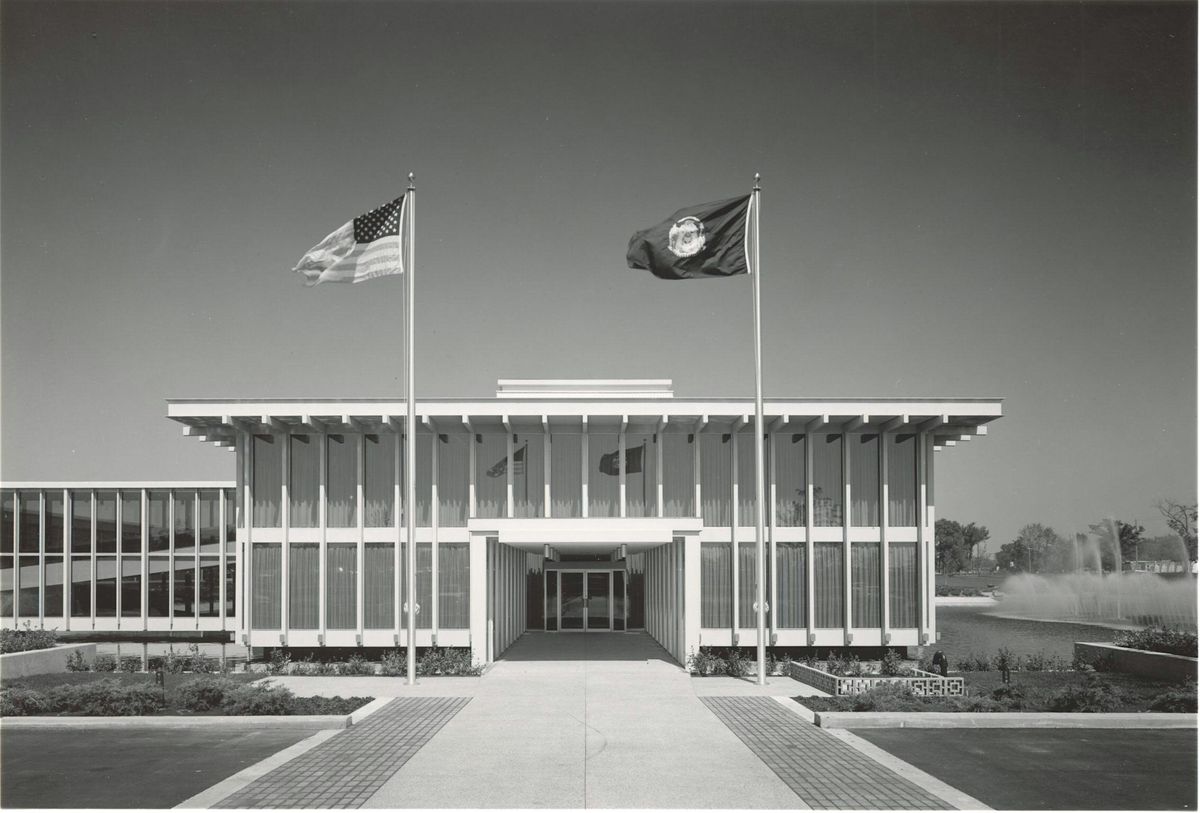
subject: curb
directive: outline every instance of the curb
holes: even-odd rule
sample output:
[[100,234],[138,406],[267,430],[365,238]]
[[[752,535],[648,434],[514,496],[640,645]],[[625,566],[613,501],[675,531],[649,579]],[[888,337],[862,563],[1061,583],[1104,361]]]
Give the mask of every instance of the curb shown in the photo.
[[1150,712],[1114,713],[994,712],[814,712],[816,726],[829,729],[866,728],[1104,728],[1119,729],[1173,729],[1197,727],[1197,714]]
[[174,728],[200,726],[205,728],[218,727],[245,728],[309,728],[344,729],[352,725],[352,715],[195,716],[158,716],[52,716],[4,718],[0,725],[0,730],[55,728]]

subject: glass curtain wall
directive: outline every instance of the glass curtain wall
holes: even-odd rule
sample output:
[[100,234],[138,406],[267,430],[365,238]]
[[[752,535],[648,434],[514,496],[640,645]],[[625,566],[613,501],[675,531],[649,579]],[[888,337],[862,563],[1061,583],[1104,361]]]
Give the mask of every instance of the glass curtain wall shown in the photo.
[[879,436],[875,434],[846,435],[850,453],[851,525],[859,527],[879,526],[880,522],[879,515]]
[[540,432],[514,434],[514,516],[524,518],[540,517],[544,515],[544,434]]
[[730,627],[732,623],[732,575],[731,546],[727,543],[701,543],[701,627],[715,628]]
[[366,543],[364,550],[364,626],[368,629],[388,629],[394,627],[395,577],[394,545],[390,543]]
[[880,598],[880,545],[876,542],[854,542],[851,547],[851,569],[852,627],[867,628],[879,627],[882,622]]
[[357,446],[360,435],[342,434],[327,434],[326,524],[331,528],[350,528],[357,527],[357,495],[358,479],[357,475],[358,453]]
[[507,455],[507,435],[502,433],[491,432],[475,434],[476,452],[476,516],[483,518],[498,518],[506,516],[507,484],[507,472],[509,463]]
[[282,455],[280,449],[280,439],[270,434],[255,434],[253,438],[252,486],[253,498],[253,515],[252,520],[255,527],[273,528],[281,526]]
[[251,547],[251,577],[252,581],[251,594],[252,599],[251,622],[254,629],[276,630],[281,628],[281,548],[280,544],[254,543]]
[[391,433],[367,434],[364,439],[364,527],[392,527],[395,519],[393,508],[396,477],[396,461],[395,457],[397,436]]
[[439,589],[438,620],[440,629],[468,629],[470,625],[470,602],[469,545],[465,543],[438,543],[438,575]]
[[842,436],[837,434],[817,434],[811,436],[813,444],[812,457],[813,471],[814,513],[814,525],[820,527],[834,527],[843,525]]
[[645,628],[645,553],[636,553],[627,555],[626,564],[626,583],[627,600],[626,615],[627,629],[634,630]]
[[806,485],[804,479],[804,445],[806,441],[804,434],[781,434],[776,436],[774,443],[775,463],[776,525],[780,527],[804,527],[806,523],[805,505],[806,497]]
[[303,630],[319,629],[319,605],[320,574],[319,569],[320,549],[317,543],[292,543],[289,550],[289,628]]
[[[738,451],[738,521],[740,526],[754,526],[756,521],[756,483],[754,462],[755,456],[755,444],[753,432],[739,434],[737,443]],[[764,468],[768,465],[769,448],[764,441]],[[764,476],[764,494],[769,497],[769,478]]]
[[544,559],[540,553],[526,552],[526,605],[527,629],[536,630],[545,628],[544,569]]
[[777,568],[777,627],[785,629],[806,628],[807,604],[807,580],[805,566],[807,553],[805,544],[796,542],[776,542]]
[[352,544],[328,544],[326,548],[326,626],[332,630],[357,629],[357,555],[356,546]]
[[[757,617],[754,605],[757,599],[756,580],[757,571],[756,556],[756,542],[742,542],[738,544],[739,554],[739,571],[738,576],[739,602],[739,615],[738,622],[740,627],[752,627],[757,625]],[[770,551],[769,546],[764,541],[764,556],[767,560],[765,571],[766,576],[765,585],[771,585],[771,570],[769,558]],[[765,588],[768,605],[770,601],[770,590]],[[770,609],[766,614],[767,623],[770,624]]]
[[731,522],[731,434],[702,433],[698,436],[701,450],[701,483],[702,517],[705,525],[716,526],[729,526]]
[[582,435],[576,433],[551,433],[551,513],[552,517],[573,518],[582,516],[581,505],[582,486],[581,465]]
[[596,432],[588,434],[589,517],[619,517],[619,442],[617,433]]
[[914,527],[918,526],[917,505],[917,481],[916,456],[917,436],[913,434],[895,434],[889,436],[891,444],[888,451],[888,495],[889,499],[888,514],[889,525],[897,527]]
[[460,433],[444,433],[438,435],[438,487],[439,525],[443,527],[462,527],[466,525],[468,509],[468,496],[470,437]]
[[658,437],[651,433],[626,433],[626,515],[630,517],[648,517],[657,515],[657,482],[656,465]]
[[320,458],[319,435],[307,435],[295,434],[289,436],[289,523],[292,528],[315,528],[319,525],[318,507],[320,474],[319,470]]
[[664,433],[659,436],[659,440],[663,445],[663,469],[664,517],[691,517],[695,515],[694,448],[694,435],[681,433]]
[[813,560],[814,584],[815,628],[840,628],[844,626],[844,613],[843,596],[844,592],[843,545],[838,543],[815,543]]
[[916,628],[918,624],[918,591],[917,542],[894,542],[889,544],[889,616],[890,626],[894,628]]

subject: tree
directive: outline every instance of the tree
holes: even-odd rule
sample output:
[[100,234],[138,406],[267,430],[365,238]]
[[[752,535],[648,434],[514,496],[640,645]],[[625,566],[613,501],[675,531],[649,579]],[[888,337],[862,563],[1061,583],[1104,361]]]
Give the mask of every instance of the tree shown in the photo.
[[[1100,539],[1100,547],[1102,566],[1105,570],[1122,570],[1124,561],[1133,561],[1138,557],[1140,544],[1145,532],[1144,527],[1111,518],[1107,518],[1098,523],[1089,526],[1089,531]],[[1115,553],[1119,549],[1121,562],[1115,561]]]
[[1060,558],[1057,552],[1065,548],[1066,541],[1050,528],[1037,523],[1025,525],[1020,531],[1016,539],[1002,546],[996,557],[997,565],[1003,570],[1038,573],[1046,569],[1051,562]]
[[953,520],[939,518],[935,525],[935,548],[937,569],[944,574],[952,574],[960,571],[967,567],[974,556],[976,547],[991,536],[986,528],[973,522],[965,525]]
[[1189,560],[1193,562],[1197,561],[1197,503],[1193,503],[1189,506],[1174,500],[1164,499],[1159,501],[1155,504],[1171,531],[1180,537],[1183,541],[1188,553]]

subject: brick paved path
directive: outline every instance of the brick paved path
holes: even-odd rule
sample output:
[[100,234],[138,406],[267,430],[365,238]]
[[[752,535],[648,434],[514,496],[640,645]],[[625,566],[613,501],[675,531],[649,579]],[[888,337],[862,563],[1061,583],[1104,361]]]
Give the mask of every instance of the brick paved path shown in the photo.
[[851,747],[785,709],[771,697],[703,697],[701,701],[805,802],[815,809],[951,809],[949,805]]
[[471,700],[468,696],[438,698],[398,698],[357,724],[343,731],[309,751],[269,772],[213,806],[219,808],[358,808]]

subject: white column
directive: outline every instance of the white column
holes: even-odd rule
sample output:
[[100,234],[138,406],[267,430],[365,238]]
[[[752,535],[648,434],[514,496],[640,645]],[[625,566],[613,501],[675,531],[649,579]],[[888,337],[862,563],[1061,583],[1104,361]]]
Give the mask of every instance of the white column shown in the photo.
[[473,661],[484,663],[488,662],[487,630],[487,581],[488,571],[487,540],[485,536],[472,534],[469,541],[470,568],[469,572],[470,592],[470,643]]
[[731,562],[732,582],[732,643],[738,646],[741,622],[740,613],[740,561],[738,540],[739,510],[739,448],[739,439],[737,431],[732,431],[729,448],[731,479],[730,535],[732,554]]
[[[253,436],[243,429],[238,434],[243,447],[243,478],[242,482],[243,494],[243,525],[245,532],[245,540],[238,540],[242,556],[242,566],[238,584],[239,591],[238,602],[243,621],[242,627],[247,645],[252,624],[252,608],[245,605],[251,593],[249,589],[252,565],[253,491]],[[323,490],[321,496],[323,502]]]
[[[435,430],[432,436],[431,448],[432,452],[431,469],[431,530],[432,534],[431,547],[431,607],[427,609],[431,619],[431,642],[436,646],[438,641],[439,621],[439,493],[438,489],[440,434]],[[510,511],[511,509],[511,489],[510,491]]]
[[486,578],[487,588],[485,592],[486,638],[486,662],[494,662],[496,650],[496,590],[497,576],[496,571],[498,563],[497,548],[497,543],[485,537],[486,541],[487,557]]
[[325,429],[315,436],[319,443],[319,493],[318,510],[319,532],[319,550],[318,573],[319,583],[318,598],[319,622],[318,627],[320,639],[323,646],[328,644],[327,622],[327,510],[328,468],[328,435]]
[[[194,610],[192,618],[193,628],[199,627],[200,598],[200,494],[199,489],[192,489],[192,496],[193,507],[192,516],[192,531],[194,543],[193,598],[193,605]],[[120,526],[118,522],[118,552],[120,548]],[[117,492],[118,512],[120,504],[120,491]],[[118,595],[120,586],[120,576],[118,572]],[[118,571],[120,565],[118,560]]]
[[699,650],[700,643],[701,613],[700,593],[701,587],[701,555],[700,538],[698,534],[684,537],[684,585],[683,598],[684,654],[688,655]]
[[359,432],[357,436],[356,451],[356,517],[357,521],[356,580],[356,625],[359,645],[361,646],[365,632],[365,484],[365,432]]
[[587,416],[583,416],[581,440],[581,472],[582,492],[581,517],[586,518],[589,516],[589,502],[588,483],[589,469],[588,465],[589,453],[589,449],[587,425]]
[[514,508],[513,470],[515,467],[515,462],[513,461],[514,445],[512,433],[506,425],[505,437],[506,441],[506,509],[505,516],[512,519],[515,515]]
[[[39,519],[37,567],[39,587],[38,616],[40,629],[45,629],[45,563],[46,495],[44,490],[39,489]],[[121,493],[117,491],[116,503],[117,567],[116,611],[117,628],[120,629],[121,611],[120,569],[121,529]],[[19,559],[15,564],[19,567]]]
[[[394,535],[393,558],[393,641],[398,646],[401,639],[402,619],[401,606],[403,600],[401,556],[402,535],[401,530],[404,524],[402,515],[403,505],[401,494],[402,476],[402,445],[404,441],[404,435],[398,429],[395,434],[393,469],[393,527]],[[473,501],[473,467],[472,469],[472,497]],[[474,448],[473,442],[471,448],[473,454]]]
[[813,447],[815,434],[811,431],[806,430],[804,445],[805,519],[806,537],[806,622],[808,643],[812,644],[814,632],[816,628],[815,609],[815,583],[814,568],[815,562],[814,517],[815,512],[814,499],[815,493],[813,481]]
[[476,480],[477,452],[477,444],[474,432],[469,432],[467,437],[469,451],[468,460],[468,516],[472,518],[476,517],[477,513]]
[[665,418],[658,432],[655,436],[655,441],[656,505],[655,517],[664,518],[664,490],[663,467],[663,449],[665,441],[664,431],[666,427]]
[[927,551],[929,518],[927,484],[927,458],[933,456],[928,453],[928,435],[922,431],[916,438],[918,505],[917,503],[918,519],[917,569],[918,577],[918,640],[920,645],[926,645],[925,636],[928,630],[927,619],[927,606],[926,595],[929,589],[927,581]]
[[[625,454],[626,454],[626,432],[623,426],[618,434],[618,464],[619,486],[619,505],[618,516],[622,518],[627,517],[626,494],[626,486],[627,478]],[[643,464],[643,478],[644,476],[644,462]]]
[[[218,597],[219,613],[222,629],[225,629],[226,609],[226,570],[228,563],[226,530],[227,526],[227,513],[228,509],[225,489],[221,488],[217,490],[218,496],[218,538],[220,547]],[[143,507],[142,539],[142,547],[144,551],[146,541],[144,519],[145,512]],[[141,601],[143,620],[145,616],[145,599],[144,594]],[[143,506],[145,498],[143,493],[142,502]],[[143,575],[143,587],[146,582]],[[141,628],[145,628],[144,620]]]
[[776,533],[777,511],[777,490],[776,486],[777,468],[776,462],[777,440],[777,433],[773,431],[768,433],[767,445],[769,486],[767,492],[769,503],[767,507],[769,552],[769,590],[767,591],[769,606],[768,618],[769,622],[769,640],[772,645],[776,643],[778,602],[778,563]]
[[925,469],[927,505],[927,522],[924,553],[926,578],[923,594],[927,609],[926,622],[930,644],[937,644],[936,622],[935,593],[936,580],[935,543],[936,514],[935,501],[935,465],[936,455],[933,450],[934,436],[931,432],[928,437]]
[[552,472],[551,467],[552,450],[551,445],[551,434],[549,430],[548,422],[544,420],[543,425],[544,429],[543,436],[543,469],[544,473],[543,490],[543,515],[546,519],[551,517],[551,500],[552,496],[551,481]]
[[889,452],[888,447],[890,435],[882,430],[879,435],[880,452],[878,458],[879,467],[880,533],[880,569],[881,631],[883,643],[887,645],[890,641],[889,572],[889,539],[888,528],[890,523],[889,508],[888,456]]
[[281,458],[282,462],[281,483],[281,522],[282,530],[281,553],[281,595],[280,622],[283,638],[282,642],[285,646],[288,641],[288,632],[290,625],[290,581],[289,564],[290,542],[290,434],[285,433],[275,436],[281,438]]
[[694,484],[694,516],[697,518],[703,518],[702,507],[701,460],[701,454],[700,450],[701,440],[700,434],[698,430],[692,433],[693,441],[693,471],[695,483]]
[[852,493],[849,446],[851,435],[842,430],[841,437],[843,488],[843,562],[844,580],[843,584],[844,596],[844,629],[847,643],[850,643],[852,624],[852,583],[851,568],[852,548],[850,538]]

